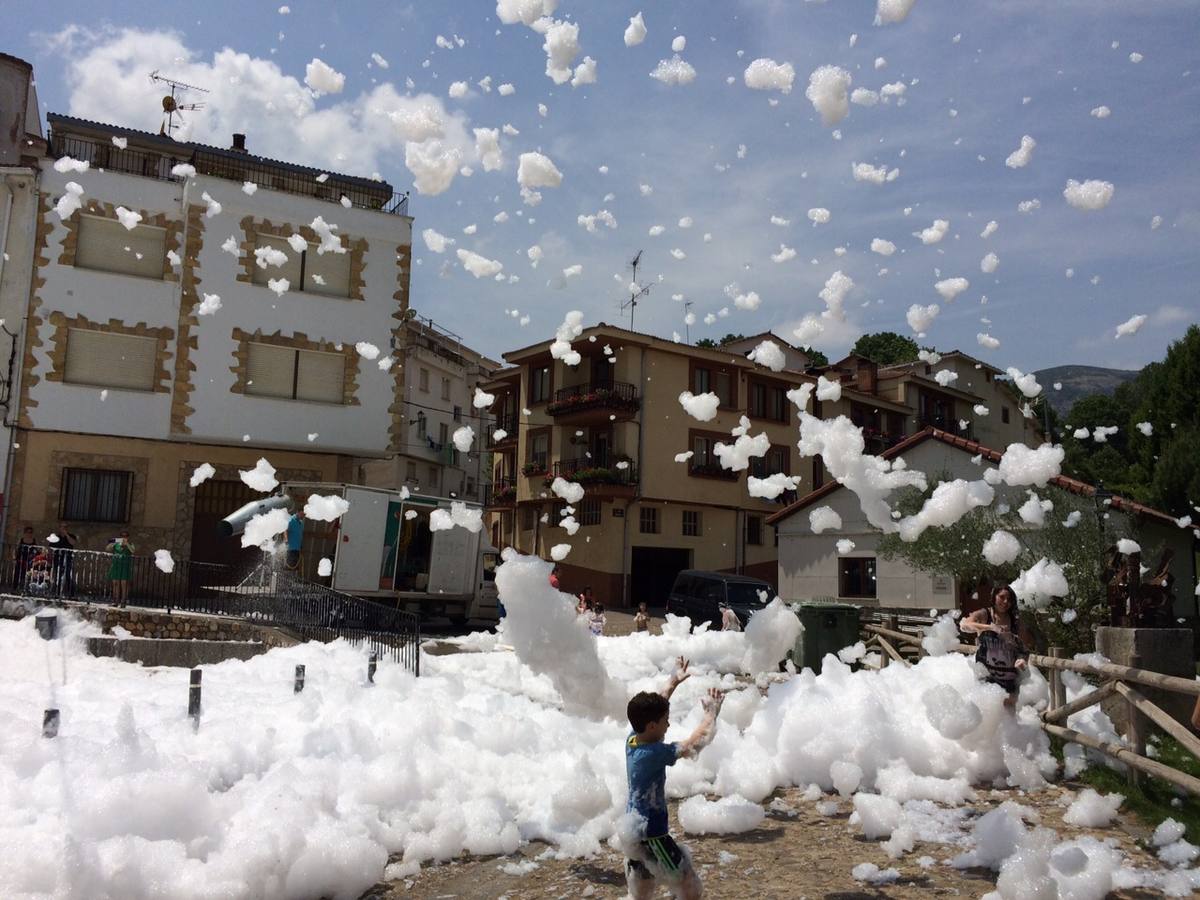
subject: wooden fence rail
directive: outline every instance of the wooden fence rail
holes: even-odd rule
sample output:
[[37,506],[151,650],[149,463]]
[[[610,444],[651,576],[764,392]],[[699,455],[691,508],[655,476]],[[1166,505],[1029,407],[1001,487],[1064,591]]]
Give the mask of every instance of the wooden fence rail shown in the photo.
[[[1183,725],[1133,686],[1137,685],[1200,698],[1200,682],[1143,669],[1138,665],[1126,666],[1110,663],[1088,663],[1064,658],[1062,648],[1050,647],[1050,655],[1030,654],[1029,664],[1045,671],[1050,687],[1050,703],[1041,715],[1041,726],[1044,731],[1065,741],[1076,743],[1102,753],[1125,764],[1131,784],[1136,784],[1140,773],[1157,777],[1200,798],[1200,779],[1147,757],[1145,720],[1152,722],[1177,741],[1186,750],[1200,760],[1200,740]],[[882,618],[886,625],[868,621],[861,625],[866,645],[880,648],[883,667],[893,660],[907,666],[912,663],[902,655],[902,649],[916,650],[918,656],[925,655],[921,643],[924,635],[902,630],[905,626],[921,628],[931,626],[934,620],[906,616],[902,625],[896,615]],[[1069,717],[1115,696],[1123,699],[1127,705],[1129,726],[1125,738],[1127,746],[1099,739],[1067,727]],[[1086,694],[1066,703],[1062,673],[1068,671],[1102,680],[1101,684]],[[974,654],[976,647],[960,642],[956,648],[959,652]]]

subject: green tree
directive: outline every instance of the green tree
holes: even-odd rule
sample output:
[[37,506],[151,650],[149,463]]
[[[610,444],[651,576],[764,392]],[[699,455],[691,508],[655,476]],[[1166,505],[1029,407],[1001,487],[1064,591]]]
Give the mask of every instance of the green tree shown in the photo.
[[852,348],[852,352],[867,358],[882,366],[898,364],[917,360],[920,348],[912,339],[894,332],[880,332],[861,336]]
[[[1102,520],[1092,502],[1062,489],[1050,486],[1035,491],[1042,500],[1050,500],[1054,505],[1041,528],[1032,528],[1022,521],[1016,509],[1024,495],[1013,492],[1007,495],[1007,506],[999,496],[990,506],[976,508],[952,526],[928,528],[916,541],[905,542],[895,533],[881,537],[877,553],[884,559],[899,559],[918,570],[952,576],[985,592],[989,585],[1008,583],[1043,557],[1062,566],[1070,590],[1067,598],[1057,598],[1044,608],[1025,613],[1047,644],[1063,646],[1070,653],[1094,650],[1093,628],[1105,622],[1108,614],[1106,589],[1099,579],[1105,552],[1119,537],[1137,538],[1133,523],[1112,516]],[[1019,538],[1022,552],[1010,565],[993,566],[981,555],[984,544],[996,530],[1006,530]],[[919,510],[937,484],[948,479],[948,475],[930,476],[929,491],[910,489],[899,493],[896,506],[906,516]],[[1144,559],[1157,554],[1154,548],[1145,547]]]
[[728,333],[718,341],[710,338],[703,339],[696,342],[695,346],[714,349],[732,342],[744,340],[745,336],[741,334]]
[[817,367],[829,365],[829,360],[827,356],[824,352],[815,349],[811,347],[802,347],[801,350],[809,357],[811,365]]

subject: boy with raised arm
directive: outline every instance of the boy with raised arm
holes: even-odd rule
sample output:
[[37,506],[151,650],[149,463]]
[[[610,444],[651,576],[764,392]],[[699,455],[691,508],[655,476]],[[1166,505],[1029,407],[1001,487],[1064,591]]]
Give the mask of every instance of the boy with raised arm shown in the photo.
[[712,739],[724,695],[714,688],[702,699],[703,719],[691,736],[681,743],[665,743],[663,739],[669,727],[669,699],[678,685],[689,677],[687,661],[681,656],[668,683],[661,693],[641,692],[628,701],[627,713],[633,732],[625,742],[629,792],[627,810],[638,813],[642,820],[638,835],[640,853],[627,859],[626,870],[627,884],[632,900],[645,900],[652,897],[658,880],[666,884],[675,896],[687,900],[698,900],[702,894],[702,884],[692,865],[690,854],[670,837],[665,789],[666,768],[681,758],[696,756]]

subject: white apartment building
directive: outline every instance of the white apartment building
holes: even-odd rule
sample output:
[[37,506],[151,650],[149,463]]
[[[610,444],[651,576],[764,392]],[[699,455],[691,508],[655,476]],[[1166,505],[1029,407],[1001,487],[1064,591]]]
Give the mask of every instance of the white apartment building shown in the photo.
[[[402,344],[407,317],[412,223],[406,203],[386,182],[345,176],[250,155],[240,134],[229,149],[175,141],[170,137],[50,114],[50,155],[42,160],[33,279],[21,380],[19,431],[8,536],[28,522],[42,535],[63,517],[73,523],[85,547],[98,547],[119,528],[128,528],[142,553],[165,546],[181,557],[226,562],[237,552],[216,536],[216,521],[256,495],[237,476],[265,456],[283,480],[357,481],[356,460],[387,457],[403,440],[404,365],[386,365]],[[194,468],[207,461],[217,474],[194,490],[189,484]],[[55,205],[80,187],[79,206],[61,217]],[[84,172],[53,164],[64,156],[90,164]]]
[[[395,456],[387,460],[366,462],[364,483],[381,487],[403,486],[434,496],[451,496],[474,502],[484,502],[492,468],[486,442],[494,419],[491,409],[473,407],[475,388],[490,380],[501,365],[464,345],[460,337],[411,310],[405,333],[404,355],[406,362],[403,421]],[[475,438],[469,451],[459,451],[453,443],[454,432],[465,425],[473,429]]]
[[36,214],[38,206],[37,184],[40,162],[46,150],[31,66],[23,60],[0,52],[0,415],[0,495],[6,515],[9,497],[8,484],[16,438],[14,426],[18,396],[23,328],[32,275]]

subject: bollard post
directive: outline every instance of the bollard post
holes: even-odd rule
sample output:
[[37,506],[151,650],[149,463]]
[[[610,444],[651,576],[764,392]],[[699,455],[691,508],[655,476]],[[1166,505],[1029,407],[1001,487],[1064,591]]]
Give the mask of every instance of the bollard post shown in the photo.
[[60,723],[60,709],[44,709],[42,732],[43,738],[53,738],[57,737]]
[[[1141,713],[1132,701],[1126,700],[1126,710],[1128,718],[1128,725],[1126,737],[1129,749],[1140,756],[1146,756],[1145,735],[1140,718]],[[1127,766],[1127,782],[1130,787],[1138,787],[1140,780],[1139,773],[1133,766]],[[1128,664],[1130,668],[1141,669],[1140,655],[1134,653],[1130,658]]]
[[35,623],[39,636],[46,640],[53,640],[57,635],[57,630],[58,618],[56,614],[49,613],[37,615],[35,618]]
[[[1050,671],[1050,712],[1065,705],[1065,686],[1061,669],[1053,668]],[[1050,646],[1049,655],[1054,658],[1065,658],[1065,652],[1061,646]]]
[[297,664],[295,668],[294,693],[297,694],[303,691],[305,682],[305,665],[301,664]]
[[371,651],[369,658],[367,674],[369,684],[373,684],[377,667],[378,655],[377,651]]
[[194,730],[198,730],[201,713],[201,687],[202,671],[198,668],[193,668],[190,673],[190,680],[188,706],[188,715],[192,720]]

